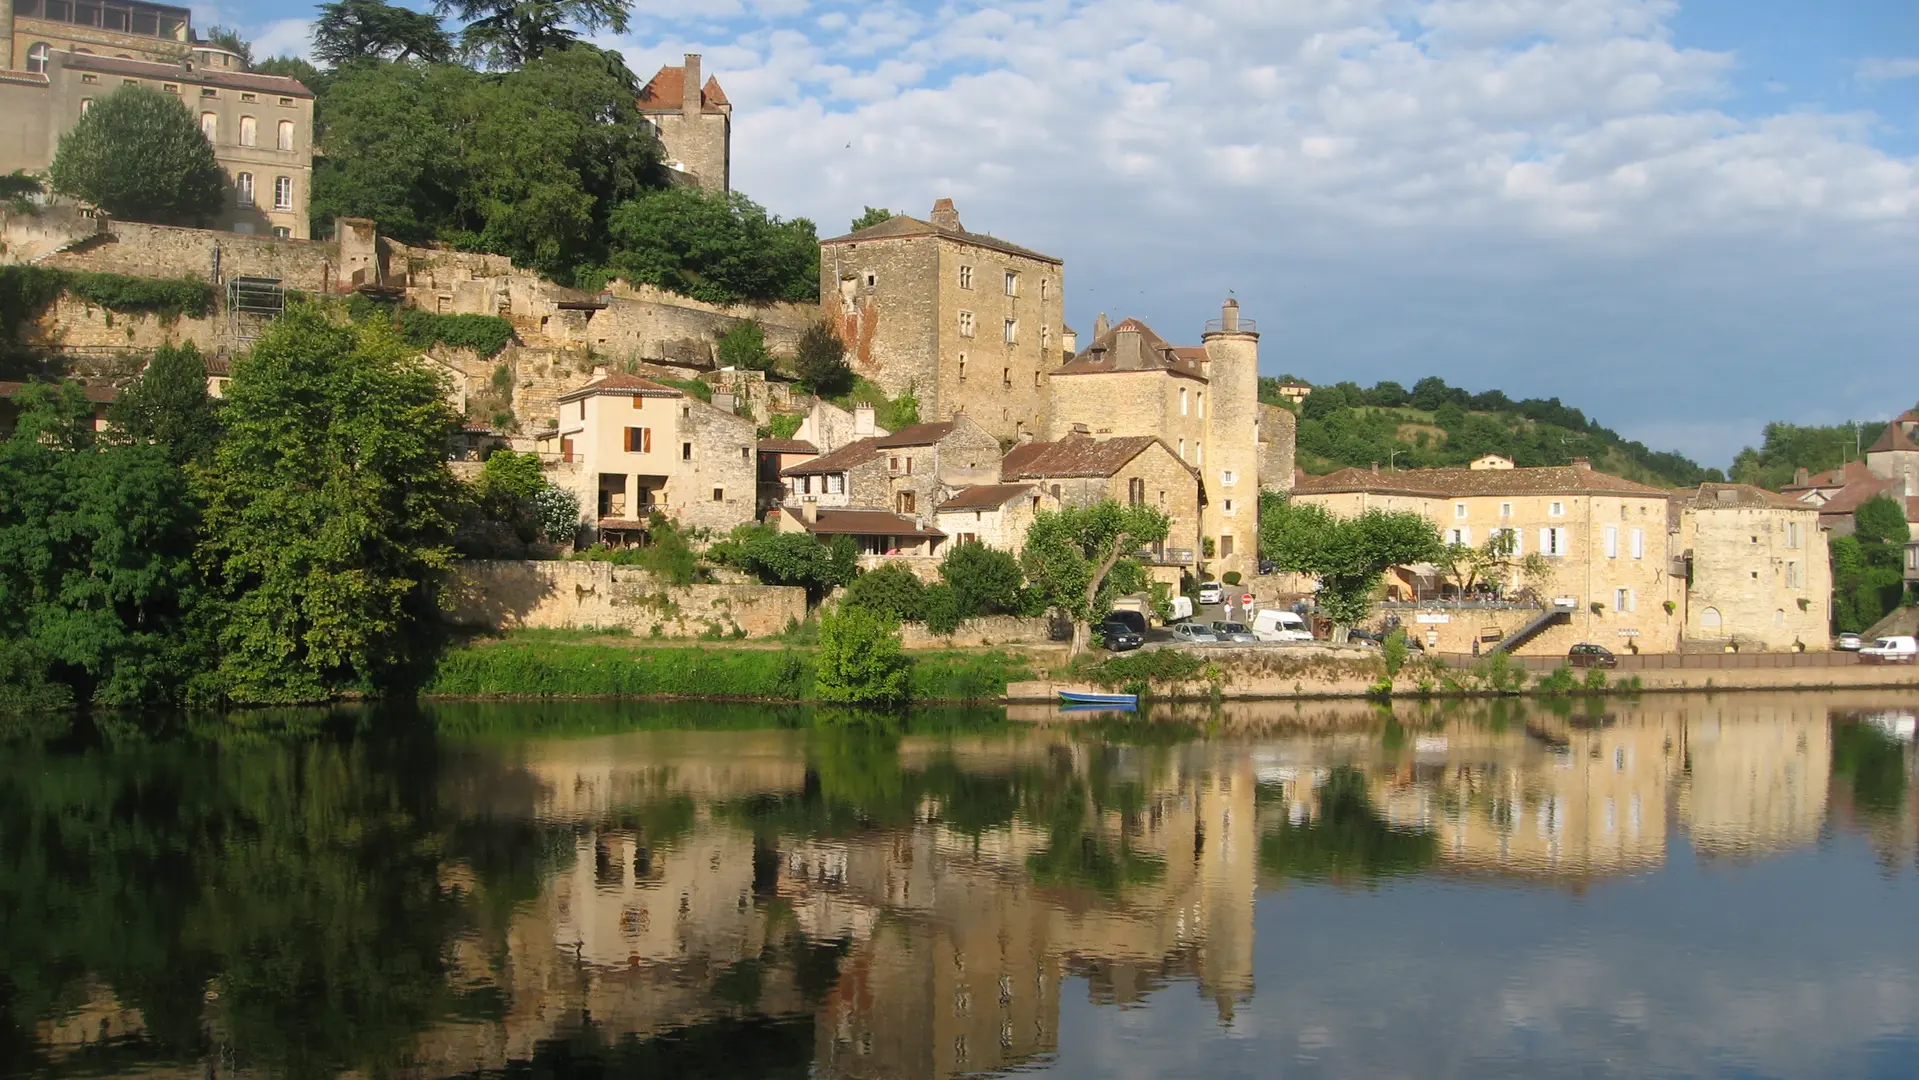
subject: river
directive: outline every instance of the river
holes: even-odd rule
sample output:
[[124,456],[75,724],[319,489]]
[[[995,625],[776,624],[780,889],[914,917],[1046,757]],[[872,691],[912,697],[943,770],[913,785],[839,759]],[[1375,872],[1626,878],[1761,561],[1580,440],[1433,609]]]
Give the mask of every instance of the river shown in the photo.
[[1028,1071],[1064,1077],[1908,1077],[1919,1073],[1919,806],[1911,695],[1798,694],[1419,705],[1226,705],[1125,718],[1000,711],[871,718],[790,710],[628,703],[455,705],[261,714],[174,723],[162,738],[125,719],[13,735],[0,745],[0,1075],[192,1077],[946,1077]]

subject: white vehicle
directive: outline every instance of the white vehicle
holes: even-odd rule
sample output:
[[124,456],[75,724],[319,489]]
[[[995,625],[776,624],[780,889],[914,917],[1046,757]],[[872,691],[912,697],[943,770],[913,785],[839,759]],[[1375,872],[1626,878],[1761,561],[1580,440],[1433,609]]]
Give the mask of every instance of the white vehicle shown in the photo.
[[1912,663],[1919,654],[1919,641],[1912,636],[1890,636],[1877,639],[1872,645],[1858,650],[1862,661],[1873,663]]
[[1192,622],[1185,622],[1175,625],[1172,629],[1173,639],[1176,644],[1216,644],[1220,639],[1205,625]]
[[1218,604],[1222,602],[1223,596],[1223,588],[1219,582],[1210,581],[1200,584],[1198,591],[1198,601],[1200,605]]
[[1256,640],[1263,642],[1294,642],[1315,640],[1303,617],[1293,612],[1276,610],[1261,610],[1255,616],[1251,624],[1251,630]]
[[1191,597],[1182,596],[1171,597],[1170,603],[1172,614],[1172,621],[1177,622],[1192,618],[1195,612],[1194,604]]

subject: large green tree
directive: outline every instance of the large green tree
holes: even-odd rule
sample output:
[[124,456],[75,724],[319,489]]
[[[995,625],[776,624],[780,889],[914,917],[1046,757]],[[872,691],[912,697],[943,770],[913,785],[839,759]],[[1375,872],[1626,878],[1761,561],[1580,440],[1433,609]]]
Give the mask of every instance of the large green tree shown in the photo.
[[1079,655],[1091,641],[1091,622],[1107,613],[1116,598],[1146,589],[1146,574],[1134,556],[1141,548],[1166,540],[1170,526],[1169,518],[1155,507],[1123,504],[1109,500],[1090,506],[1040,512],[1029,530],[1020,561],[1026,577],[1047,606],[1073,622],[1072,655]]
[[612,250],[607,263],[609,271],[635,282],[651,284],[710,302],[783,301],[802,303],[818,300],[818,238],[812,221],[802,218],[783,221],[740,193],[709,192],[674,184],[641,194],[615,209],[609,221]]
[[451,14],[467,23],[461,41],[467,52],[497,68],[518,68],[548,53],[566,48],[580,40],[580,31],[624,33],[628,27],[629,0],[437,0],[436,9],[442,15]]
[[453,56],[453,40],[434,15],[375,0],[337,0],[320,5],[312,33],[314,57],[324,63],[335,67],[364,59],[444,62]]
[[445,403],[443,381],[383,326],[338,327],[311,308],[296,308],[274,326],[235,367],[223,413],[228,433],[203,484],[208,506],[200,561],[229,608],[220,629],[224,686],[234,699],[252,701],[307,701],[349,690],[379,691],[394,688],[420,656],[437,612],[436,585],[452,558],[450,543],[457,490],[445,457],[459,420]]
[[1901,503],[1884,495],[1864,501],[1854,513],[1854,534],[1832,540],[1830,550],[1834,596],[1833,610],[1835,629],[1841,632],[1864,632],[1900,604],[1904,591],[1904,551],[1911,534]]
[[1281,496],[1269,495],[1261,498],[1260,557],[1275,561],[1283,572],[1307,574],[1318,581],[1317,601],[1322,612],[1335,624],[1335,640],[1343,643],[1352,627],[1367,618],[1387,568],[1438,559],[1443,551],[1437,531],[1427,519],[1415,513],[1372,510],[1352,518],[1341,518],[1318,506],[1295,503]]
[[794,364],[799,384],[810,393],[825,397],[835,397],[846,393],[854,387],[855,374],[845,358],[845,347],[830,323],[823,320],[811,325],[804,331],[797,345]]
[[135,442],[158,445],[176,465],[209,463],[222,435],[215,401],[207,393],[206,360],[192,342],[179,346],[163,345],[155,353],[138,379],[120,394],[108,417],[119,437]]
[[54,191],[95,204],[115,217],[151,223],[200,226],[219,212],[226,199],[225,179],[207,139],[180,98],[141,86],[125,86],[97,100],[61,138],[48,174]]

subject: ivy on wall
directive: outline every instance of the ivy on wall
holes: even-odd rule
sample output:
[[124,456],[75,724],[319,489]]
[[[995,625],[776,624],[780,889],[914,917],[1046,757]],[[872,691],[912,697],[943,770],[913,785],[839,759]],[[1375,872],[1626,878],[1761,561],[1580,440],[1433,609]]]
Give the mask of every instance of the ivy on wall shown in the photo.
[[203,318],[214,310],[215,292],[211,284],[197,277],[151,278],[68,270],[31,265],[0,267],[0,334],[13,341],[22,326],[43,314],[64,292],[85,303],[121,314],[153,314],[166,326],[183,317]]

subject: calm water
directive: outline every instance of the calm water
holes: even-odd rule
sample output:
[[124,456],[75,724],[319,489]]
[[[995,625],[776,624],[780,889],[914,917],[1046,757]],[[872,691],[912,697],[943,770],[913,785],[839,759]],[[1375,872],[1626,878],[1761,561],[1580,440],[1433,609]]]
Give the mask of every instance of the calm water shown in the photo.
[[926,715],[882,727],[804,713],[624,705],[504,706],[250,718],[254,733],[191,728],[158,742],[109,727],[0,743],[0,1074],[208,1076],[940,1077],[1032,1070],[1066,1077],[1227,1076],[1912,1076],[1919,1073],[1919,798],[1911,739],[1919,698],[1724,696],[1585,705],[1383,710],[1273,707],[1157,715],[1154,723],[1027,724],[1001,715]]

